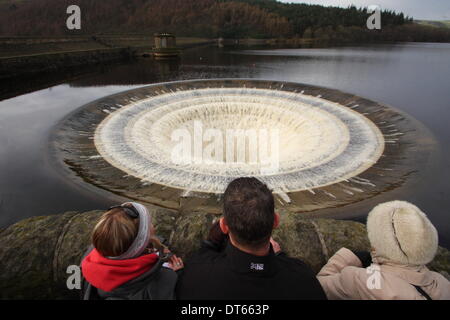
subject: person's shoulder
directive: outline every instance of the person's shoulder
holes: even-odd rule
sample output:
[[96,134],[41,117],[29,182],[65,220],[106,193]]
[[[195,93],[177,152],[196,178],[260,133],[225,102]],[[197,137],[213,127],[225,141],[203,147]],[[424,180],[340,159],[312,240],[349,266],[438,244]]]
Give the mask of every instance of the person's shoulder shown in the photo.
[[297,288],[292,292],[295,292],[295,299],[300,299],[325,300],[326,296],[319,282],[316,277],[315,273],[310,266],[301,259],[290,257],[284,254],[277,255],[278,265],[286,286]]
[[302,260],[298,258],[289,257],[289,256],[283,253],[282,253],[278,255],[277,254],[276,258],[281,268],[288,269],[294,271],[305,271],[312,272],[312,271],[309,265]]
[[217,262],[221,260],[225,256],[224,251],[214,245],[214,244],[207,241],[203,241],[198,249],[188,255],[187,259],[186,264],[208,264]]
[[293,279],[298,279],[302,281],[308,279],[312,279],[316,282],[316,277],[315,273],[309,264],[305,263],[302,259],[290,257],[286,255],[278,255],[277,258],[279,270],[282,274],[289,275],[290,279],[295,280]]
[[448,276],[438,272],[429,270],[430,275],[437,285],[441,287],[446,289],[446,291],[450,298],[450,282]]
[[204,248],[200,248],[192,254],[189,257],[186,261],[184,269],[181,270],[178,281],[176,285],[176,294],[178,299],[183,300],[211,299],[218,298],[220,295],[224,285],[230,285],[229,281],[224,279],[229,279],[232,273],[229,268],[225,260],[225,253]]
[[370,266],[366,268],[362,267],[352,266],[347,266],[341,270],[341,274],[344,280],[360,283],[364,283],[365,284],[370,275],[378,273],[379,271],[378,267],[375,264],[374,266]]
[[171,269],[163,266],[162,265],[158,271],[153,276],[148,278],[141,290],[138,290],[136,294],[137,296],[131,299],[144,300],[171,300],[175,299],[175,291],[176,285],[178,281],[178,274]]

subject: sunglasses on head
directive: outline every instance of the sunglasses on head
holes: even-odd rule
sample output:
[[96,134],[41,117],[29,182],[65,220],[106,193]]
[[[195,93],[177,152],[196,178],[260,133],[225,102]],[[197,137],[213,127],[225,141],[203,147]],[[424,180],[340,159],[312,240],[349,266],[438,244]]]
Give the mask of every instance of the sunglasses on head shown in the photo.
[[139,214],[137,210],[134,206],[125,204],[121,204],[123,205],[118,205],[110,207],[108,210],[108,211],[113,209],[120,208],[124,210],[126,214],[132,218],[138,218],[139,216]]

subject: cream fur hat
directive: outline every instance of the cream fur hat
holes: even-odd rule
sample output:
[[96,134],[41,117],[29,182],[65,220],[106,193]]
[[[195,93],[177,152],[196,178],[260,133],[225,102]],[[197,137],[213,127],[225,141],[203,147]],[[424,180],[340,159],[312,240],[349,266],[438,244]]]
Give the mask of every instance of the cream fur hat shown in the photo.
[[392,201],[377,205],[368,215],[367,224],[368,235],[371,245],[375,250],[377,255],[393,262],[408,265],[425,265],[432,261],[437,251],[438,245],[438,234],[435,228],[424,213],[417,206],[405,201]]

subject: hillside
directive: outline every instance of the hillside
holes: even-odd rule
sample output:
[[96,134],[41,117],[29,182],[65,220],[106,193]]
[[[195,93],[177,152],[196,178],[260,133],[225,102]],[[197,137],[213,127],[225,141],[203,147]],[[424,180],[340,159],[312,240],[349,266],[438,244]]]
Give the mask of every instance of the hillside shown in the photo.
[[433,20],[415,20],[414,22],[418,23],[418,24],[435,27],[440,28],[450,28],[450,20],[435,21]]
[[[65,29],[66,9],[69,4],[78,4],[82,12],[82,33],[147,32],[161,29],[174,32],[183,36],[268,37],[302,35],[308,27],[364,26],[368,15],[365,11],[354,7],[346,9],[300,4],[288,4],[270,0],[111,0],[107,1],[83,0],[0,0],[3,5],[0,15],[0,35],[61,35],[69,32]],[[402,24],[406,21],[402,14],[383,12],[383,18],[387,24]]]
[[[213,0],[110,0],[106,1],[84,0],[43,0],[4,4],[0,13],[0,34],[4,36],[19,35],[48,35],[118,33],[150,33],[162,30],[176,33],[181,36],[191,36],[214,37],[221,36],[228,37],[233,35],[260,37],[273,37],[277,35],[286,35],[292,32],[291,27],[286,18],[248,4],[240,2],[224,2]],[[78,31],[70,31],[66,29],[65,22],[67,18],[66,7],[72,4],[76,4],[80,6],[82,14],[82,29]]]
[[[272,0],[89,0],[0,0],[0,36],[54,36],[108,34],[149,34],[162,31],[175,33],[179,36],[192,37],[223,38],[315,38],[341,42],[384,41],[427,41],[450,41],[450,33],[437,28],[413,24],[411,18],[392,11],[382,11],[382,31],[369,31],[366,27],[366,21],[369,16],[363,8],[357,8],[353,6],[348,8],[326,7],[315,5],[284,3]],[[68,30],[65,25],[67,17],[66,8],[74,3],[80,6],[82,15],[82,30]]]

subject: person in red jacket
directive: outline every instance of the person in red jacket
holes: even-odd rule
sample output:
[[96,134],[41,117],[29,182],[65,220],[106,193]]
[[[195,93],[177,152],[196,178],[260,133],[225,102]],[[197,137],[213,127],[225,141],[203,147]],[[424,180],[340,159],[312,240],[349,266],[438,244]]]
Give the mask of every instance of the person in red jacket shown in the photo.
[[131,202],[113,207],[104,213],[95,227],[92,236],[93,247],[83,260],[81,266],[85,283],[83,290],[83,299],[125,299],[142,300],[146,299],[157,300],[175,299],[174,292],[177,276],[175,271],[180,270],[183,266],[182,260],[163,247],[156,237],[151,215],[145,206],[138,203]]

